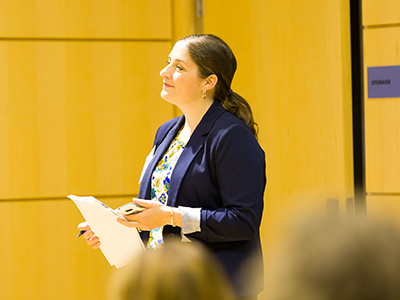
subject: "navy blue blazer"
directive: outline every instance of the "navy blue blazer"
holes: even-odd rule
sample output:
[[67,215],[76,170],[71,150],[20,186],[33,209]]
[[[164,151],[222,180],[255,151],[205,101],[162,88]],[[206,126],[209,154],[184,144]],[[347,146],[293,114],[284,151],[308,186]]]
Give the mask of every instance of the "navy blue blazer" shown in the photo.
[[[201,231],[185,235],[191,240],[203,244],[211,250],[220,261],[233,285],[238,297],[257,294],[263,289],[263,264],[259,230],[263,209],[263,199],[266,182],[265,165],[265,155],[248,126],[238,118],[226,111],[218,101],[214,101],[196,128],[177,162],[171,177],[167,205],[174,207],[180,206],[195,207],[201,207]],[[155,153],[144,174],[140,188],[139,198],[146,199],[151,199],[151,176],[156,166],[185,121],[185,117],[181,116],[165,123],[159,127],[154,141]],[[167,243],[168,235],[176,235],[179,228],[170,226],[164,226],[164,237]],[[142,232],[142,238],[146,241],[149,232]]]

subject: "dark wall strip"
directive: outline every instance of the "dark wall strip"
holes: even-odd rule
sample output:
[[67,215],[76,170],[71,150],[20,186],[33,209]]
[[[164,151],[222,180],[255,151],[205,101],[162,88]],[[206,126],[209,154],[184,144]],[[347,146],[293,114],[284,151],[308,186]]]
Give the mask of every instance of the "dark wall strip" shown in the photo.
[[364,105],[363,72],[363,63],[362,12],[361,0],[350,0],[351,41],[352,75],[353,125],[353,151],[354,173],[355,211],[356,215],[366,215],[366,197],[365,174],[365,152],[364,129]]

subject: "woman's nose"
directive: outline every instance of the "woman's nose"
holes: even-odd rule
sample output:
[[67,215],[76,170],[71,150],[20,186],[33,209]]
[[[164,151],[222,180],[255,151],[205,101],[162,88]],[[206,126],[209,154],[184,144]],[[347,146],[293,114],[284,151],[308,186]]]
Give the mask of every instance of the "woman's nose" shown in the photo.
[[168,71],[168,66],[164,67],[160,72],[160,75],[162,78],[167,77],[171,76],[170,75]]

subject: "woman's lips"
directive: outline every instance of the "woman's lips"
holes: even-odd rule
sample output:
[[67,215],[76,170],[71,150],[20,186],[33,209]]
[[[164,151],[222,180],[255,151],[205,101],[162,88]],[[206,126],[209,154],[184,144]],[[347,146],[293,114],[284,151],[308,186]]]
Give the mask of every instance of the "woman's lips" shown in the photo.
[[163,85],[165,87],[173,87],[173,86],[168,84],[164,82]]

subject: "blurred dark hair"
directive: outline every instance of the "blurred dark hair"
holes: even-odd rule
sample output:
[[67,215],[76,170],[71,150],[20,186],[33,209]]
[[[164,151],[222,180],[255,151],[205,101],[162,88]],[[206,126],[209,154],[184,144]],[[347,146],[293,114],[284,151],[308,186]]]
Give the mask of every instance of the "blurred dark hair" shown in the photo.
[[237,66],[236,59],[232,51],[229,47],[223,40],[216,36],[211,34],[194,34],[181,39],[177,42],[187,42],[188,51],[191,58],[197,66],[199,70],[199,77],[206,78],[214,73],[219,78],[215,88],[214,98],[222,103],[225,109],[243,121],[248,125],[255,137],[258,135],[258,126],[255,122],[253,116],[250,106],[246,100],[238,94],[231,90],[231,85]]
[[167,299],[182,300],[233,300],[234,296],[232,287],[227,278],[220,264],[212,254],[207,249],[200,245],[192,243],[170,242],[165,244],[161,249],[153,250],[150,249],[134,257],[130,264],[114,272],[109,281],[109,300],[163,300]]
[[392,300],[399,299],[400,291],[399,279],[400,275],[400,232],[396,225],[381,220],[365,219],[348,220],[305,216],[301,222],[297,222],[290,232],[288,243],[280,251],[271,264],[267,278],[268,286],[266,290],[269,294],[267,299],[282,300],[334,300],[338,299],[345,300]]

